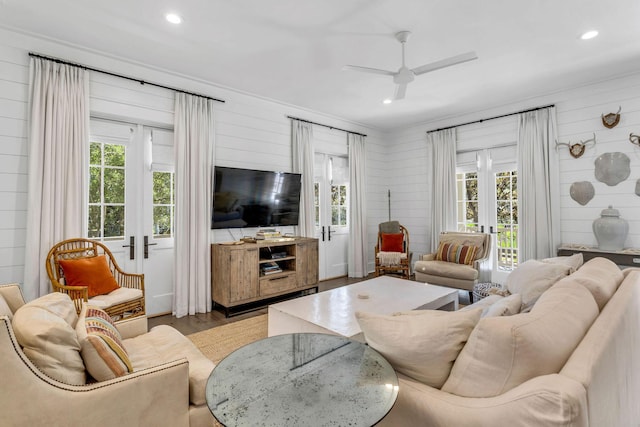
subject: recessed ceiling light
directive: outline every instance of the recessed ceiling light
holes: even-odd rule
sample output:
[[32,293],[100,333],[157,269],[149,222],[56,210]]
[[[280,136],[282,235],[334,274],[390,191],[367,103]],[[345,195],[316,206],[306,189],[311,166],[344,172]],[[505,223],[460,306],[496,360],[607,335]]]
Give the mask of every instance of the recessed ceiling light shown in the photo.
[[392,100],[390,99],[385,99],[384,101],[383,99],[383,104],[388,104],[392,103]]
[[168,13],[165,15],[165,19],[169,22],[173,24],[180,24],[182,21],[182,17],[175,13]]
[[583,40],[587,40],[595,38],[599,33],[595,30],[591,30],[582,34],[580,38]]

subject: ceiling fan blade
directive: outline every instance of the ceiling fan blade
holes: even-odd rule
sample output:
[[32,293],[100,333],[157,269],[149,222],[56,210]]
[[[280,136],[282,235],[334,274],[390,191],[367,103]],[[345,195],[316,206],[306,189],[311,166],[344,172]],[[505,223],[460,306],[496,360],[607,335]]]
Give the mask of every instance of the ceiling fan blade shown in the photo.
[[399,100],[404,99],[406,94],[407,85],[408,84],[404,83],[402,84],[398,84],[396,87],[394,98],[395,100]]
[[346,65],[341,69],[346,70],[350,70],[363,72],[375,74],[387,75],[392,76],[396,74],[395,72],[380,69],[365,67],[349,65]]
[[436,70],[458,64],[474,60],[478,58],[475,52],[471,51],[466,53],[451,57],[441,60],[437,61],[415,68],[411,70],[415,75],[419,75]]

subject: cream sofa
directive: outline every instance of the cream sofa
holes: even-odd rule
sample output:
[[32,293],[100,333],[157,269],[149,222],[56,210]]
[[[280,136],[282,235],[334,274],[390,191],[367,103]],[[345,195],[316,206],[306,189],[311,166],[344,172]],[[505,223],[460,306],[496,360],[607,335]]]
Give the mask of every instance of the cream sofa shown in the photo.
[[[29,331],[14,331],[12,321],[17,324],[18,310],[26,305],[18,285],[5,285],[0,287],[0,410],[3,426],[79,426],[83,425],[108,426],[212,426],[214,421],[205,401],[205,384],[214,364],[202,355],[190,340],[169,326],[157,326],[147,333],[147,318],[140,317],[115,323],[134,368],[133,373],[104,381],[72,385],[52,378],[52,369],[63,370],[66,363],[71,364],[72,356],[56,365],[50,361],[45,374],[27,356],[33,349],[21,347],[15,335],[25,336]],[[33,301],[29,305],[54,298],[58,304],[63,296],[67,298],[73,312],[77,317],[73,304],[66,294],[54,293]],[[50,316],[60,313],[59,308],[53,308],[47,313],[47,304],[40,304],[38,315]],[[54,338],[47,345],[55,346]]]
[[587,262],[576,272],[559,280],[541,295],[529,313],[480,319],[455,360],[447,381],[438,389],[399,373],[399,395],[394,407],[379,426],[575,426],[612,427],[637,426],[640,421],[640,280],[640,269],[629,269],[622,272],[611,262],[602,257]]

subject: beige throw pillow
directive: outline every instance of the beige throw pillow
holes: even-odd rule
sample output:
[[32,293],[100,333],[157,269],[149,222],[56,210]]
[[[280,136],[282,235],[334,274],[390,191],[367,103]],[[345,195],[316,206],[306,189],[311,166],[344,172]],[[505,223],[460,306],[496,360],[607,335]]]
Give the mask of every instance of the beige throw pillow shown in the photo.
[[624,278],[623,274],[619,267],[609,259],[598,257],[590,260],[586,263],[575,273],[563,280],[570,282],[577,282],[591,292],[600,310],[602,309],[613,295]]
[[360,312],[356,312],[356,317],[369,345],[383,355],[397,371],[435,388],[440,388],[446,380],[454,362],[480,317],[482,310],[478,308],[474,310],[451,312],[435,310],[417,310],[410,312],[404,312],[389,316]]
[[482,317],[510,316],[517,314],[520,312],[522,301],[521,294],[513,294],[509,296],[504,298],[503,298],[491,305],[483,312]]
[[532,307],[540,296],[555,283],[562,278],[570,274],[572,267],[564,264],[548,263],[536,260],[528,260],[518,266],[515,270],[511,272],[507,278],[505,286],[511,294],[520,294],[522,298],[522,306],[521,311],[526,311]]
[[469,397],[490,397],[500,395],[535,377],[559,372],[582,339],[599,313],[596,303],[590,293],[582,287],[558,283],[542,295],[530,313],[508,316],[484,318],[479,321],[459,355],[442,390],[455,395]]
[[68,295],[58,292],[54,292],[27,303],[18,309],[14,314],[12,325],[17,339],[26,355],[38,369],[48,376],[56,380],[67,384],[78,385],[85,384],[86,380],[85,368],[80,352],[80,345],[74,327],[77,321],[77,316],[74,305]]
[[543,259],[540,261],[547,263],[561,264],[569,266],[571,269],[570,274],[576,271],[583,265],[584,261],[582,253],[577,253],[570,256],[562,256]]

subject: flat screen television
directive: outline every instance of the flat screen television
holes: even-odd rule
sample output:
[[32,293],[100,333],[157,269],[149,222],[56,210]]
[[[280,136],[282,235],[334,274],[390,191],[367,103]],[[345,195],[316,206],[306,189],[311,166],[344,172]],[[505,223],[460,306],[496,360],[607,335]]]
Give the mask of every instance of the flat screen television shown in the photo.
[[293,226],[298,225],[301,179],[301,174],[235,168],[215,166],[214,183],[212,229],[250,227],[281,226]]

